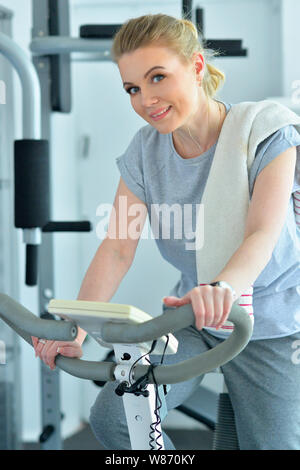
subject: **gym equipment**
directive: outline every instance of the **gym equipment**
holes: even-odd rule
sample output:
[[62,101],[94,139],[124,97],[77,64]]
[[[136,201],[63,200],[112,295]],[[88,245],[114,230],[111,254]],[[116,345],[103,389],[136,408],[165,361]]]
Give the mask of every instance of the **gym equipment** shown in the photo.
[[[77,377],[92,380],[116,380],[120,382],[115,391],[123,399],[132,449],[164,450],[161,428],[161,417],[159,411],[164,405],[167,388],[159,386],[188,380],[195,376],[204,374],[224,364],[232,359],[244,349],[252,335],[253,324],[247,312],[237,304],[233,306],[228,318],[234,325],[234,329],[230,336],[216,347],[198,356],[176,364],[166,366],[162,365],[164,354],[176,353],[178,343],[172,333],[195,323],[191,303],[175,309],[166,309],[163,315],[153,318],[144,312],[129,305],[100,302],[51,300],[48,307],[49,312],[58,316],[67,321],[57,321],[40,319],[5,294],[0,294],[0,317],[24,339],[31,345],[31,335],[46,339],[72,341],[77,335],[77,324],[86,331],[100,344],[114,348],[117,364],[110,362],[95,362],[69,358],[58,355],[55,360],[57,367]],[[161,364],[151,364],[149,353],[162,354]]]
[[[26,285],[31,286],[37,285],[38,273],[38,247],[42,242],[42,233],[64,231],[72,232],[91,231],[92,227],[89,221],[69,222],[55,222],[50,220],[49,146],[47,139],[40,139],[41,131],[41,96],[39,80],[34,67],[21,48],[5,34],[0,33],[0,51],[8,60],[18,73],[21,82],[23,102],[23,139],[15,141],[14,176],[14,187],[15,195],[14,200],[15,228],[23,228],[23,240],[26,245]],[[47,273],[40,269],[40,274],[42,278],[40,297],[41,311],[41,316],[49,314],[43,311],[44,299],[52,295],[52,288],[53,281],[43,288],[43,283],[47,277],[52,278],[51,264],[48,257],[41,265],[47,266]],[[45,386],[48,390],[47,396],[51,396],[53,400],[59,396],[59,388],[58,377],[54,383],[54,376],[48,381],[47,372],[42,367],[42,378]],[[52,245],[49,237],[45,242],[52,254]],[[53,412],[53,419],[60,420],[60,414],[56,418]],[[49,394],[49,389],[53,383],[53,390]]]
[[[0,120],[1,124],[0,147],[0,292],[5,292],[12,297],[18,299],[20,286],[16,281],[19,275],[18,266],[18,254],[16,249],[17,241],[17,234],[14,228],[13,199],[13,147],[12,143],[15,135],[13,71],[7,60],[0,53],[0,81],[2,85],[0,101]],[[20,364],[19,341],[17,335],[4,323],[0,321],[0,449],[19,449],[21,441],[21,409]],[[0,31],[11,38],[12,32],[12,26],[13,12],[0,5]]]

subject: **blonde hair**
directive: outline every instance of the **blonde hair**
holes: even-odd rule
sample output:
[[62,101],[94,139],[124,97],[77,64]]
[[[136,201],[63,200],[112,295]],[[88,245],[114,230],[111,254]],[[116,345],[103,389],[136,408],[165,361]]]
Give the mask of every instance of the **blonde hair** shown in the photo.
[[123,24],[114,37],[111,53],[113,62],[118,63],[123,54],[132,52],[139,48],[155,44],[164,46],[176,53],[183,64],[190,65],[194,54],[199,52],[203,55],[205,63],[205,70],[202,84],[204,92],[208,98],[213,98],[225,80],[225,74],[206,60],[220,54],[218,52],[207,48],[203,45],[203,41],[199,36],[197,29],[193,23],[186,18],[180,19],[164,14],[149,14],[139,17],[130,19]]

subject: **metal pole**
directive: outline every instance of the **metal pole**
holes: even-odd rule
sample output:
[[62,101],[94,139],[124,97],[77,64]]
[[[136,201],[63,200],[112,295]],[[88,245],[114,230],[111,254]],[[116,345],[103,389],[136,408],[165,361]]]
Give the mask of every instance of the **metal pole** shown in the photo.
[[15,42],[6,35],[0,32],[0,51],[9,61],[15,69],[19,76],[22,88],[23,112],[23,139],[40,139],[41,133],[41,97],[39,80],[35,69],[29,58],[24,54],[24,50],[18,46]]
[[[17,235],[13,225],[13,167],[13,148],[12,143],[14,139],[14,106],[13,71],[11,66],[4,56],[0,56],[1,81],[5,84],[5,95],[0,106],[1,135],[0,144],[0,244],[1,248],[0,261],[0,292],[5,292],[14,298],[19,299],[19,287],[16,281],[18,274],[18,254],[16,249]],[[4,323],[0,321],[0,351],[0,383],[0,450],[20,450],[22,437],[22,406],[21,399],[20,350],[19,337]],[[12,31],[13,12],[0,5],[0,29],[7,37],[11,37]]]
[[[23,104],[22,108],[23,122],[23,139],[40,139],[41,135],[41,97],[39,80],[35,69],[29,58],[24,54],[24,50],[17,45],[13,40],[6,35],[0,32],[0,51],[12,65],[18,74],[21,82],[22,92],[22,100]],[[27,229],[23,231],[23,239],[24,243],[35,244],[40,244],[41,240],[41,231],[38,227],[31,229]]]
[[101,54],[103,57],[99,60],[111,60],[111,54],[110,54],[112,43],[112,39],[90,39],[74,38],[62,36],[48,36],[50,37],[34,38],[29,46],[33,56],[38,55],[50,55],[65,54],[74,52],[93,53]]
[[[62,450],[62,445],[61,431],[60,374],[57,367],[53,372],[42,362],[41,365],[41,401],[42,421],[41,448],[44,450]],[[54,298],[53,235],[50,233],[42,233],[42,243],[40,248],[38,272],[39,276],[39,308],[40,316],[43,316],[47,311],[46,307],[50,298]],[[49,141],[50,153],[51,156],[51,122],[50,85],[49,81],[50,73],[50,61],[49,57],[33,57],[33,64],[39,77],[41,96],[41,137]],[[32,38],[49,35],[49,21],[48,0],[33,0],[32,5],[32,13],[33,17],[32,30]],[[52,190],[50,181],[50,192]]]

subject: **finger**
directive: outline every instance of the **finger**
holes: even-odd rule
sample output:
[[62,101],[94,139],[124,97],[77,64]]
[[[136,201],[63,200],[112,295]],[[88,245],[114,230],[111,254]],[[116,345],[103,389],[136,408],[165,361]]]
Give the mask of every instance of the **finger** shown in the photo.
[[213,302],[212,291],[213,287],[205,284],[205,285],[201,286],[201,285],[196,288],[199,292],[201,295],[201,297],[203,305],[203,312],[204,316],[201,320],[201,328],[202,330],[203,326],[208,326],[212,323],[213,317],[213,311],[214,313]]
[[56,356],[59,354],[60,354],[60,350],[62,346],[67,346],[71,343],[69,342],[53,341],[47,352],[47,365],[53,370],[54,370],[56,366],[55,361]]
[[225,296],[224,289],[220,287],[214,287],[213,293],[214,311],[214,317],[212,322],[212,326],[217,327],[219,324],[223,315],[224,309],[224,300]]
[[202,296],[204,305],[205,313],[204,325],[207,326],[211,326],[213,322],[214,316],[214,300],[213,287],[209,286],[205,286],[205,291],[203,288],[203,294]]
[[41,357],[44,362],[48,367],[49,364],[49,351],[51,348],[51,347],[54,342],[55,341],[50,340],[48,341],[47,341],[43,348],[41,352]]
[[218,323],[218,328],[220,328],[226,321],[228,317],[232,307],[233,303],[233,297],[231,291],[226,289],[226,291],[223,304],[223,312],[221,317]]
[[55,363],[55,359],[58,354],[58,349],[61,342],[57,341],[53,341],[46,353],[46,355],[47,365],[51,368],[49,369],[54,370],[56,367]]
[[[56,366],[55,361],[56,356],[60,354],[65,355],[69,357],[80,357],[82,356],[82,352],[81,347],[76,341],[71,342],[67,342],[55,341],[51,346],[47,352],[47,360],[49,367],[53,370],[54,370]],[[66,351],[66,354],[64,354],[64,351]]]
[[190,299],[186,296],[182,297],[184,298],[180,298],[173,296],[168,296],[164,298],[163,299],[163,300],[165,304],[174,305],[184,305],[188,303],[190,303]]
[[41,342],[38,338],[37,344],[35,349],[36,351],[36,355],[42,359],[42,353],[43,349],[46,344],[46,340],[45,343]]
[[202,296],[198,292],[196,295],[192,295],[191,298],[192,305],[195,316],[195,324],[196,328],[200,331],[203,327],[205,322],[205,308]]
[[34,349],[35,355],[36,358],[37,356],[36,349],[38,342],[38,338],[33,336],[31,336],[32,344]]
[[82,357],[82,351],[80,347],[68,346],[64,346],[59,348],[59,354],[60,354],[67,357],[75,357],[79,358]]

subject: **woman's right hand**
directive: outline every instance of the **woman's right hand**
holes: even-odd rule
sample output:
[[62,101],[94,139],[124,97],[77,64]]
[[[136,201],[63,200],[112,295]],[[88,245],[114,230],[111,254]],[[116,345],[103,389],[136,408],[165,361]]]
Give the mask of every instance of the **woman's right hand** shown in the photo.
[[59,354],[63,356],[76,358],[80,358],[83,354],[81,344],[77,339],[71,342],[61,341],[45,340],[32,336],[32,341],[35,352],[35,356],[40,358],[51,370],[55,370],[55,357]]

